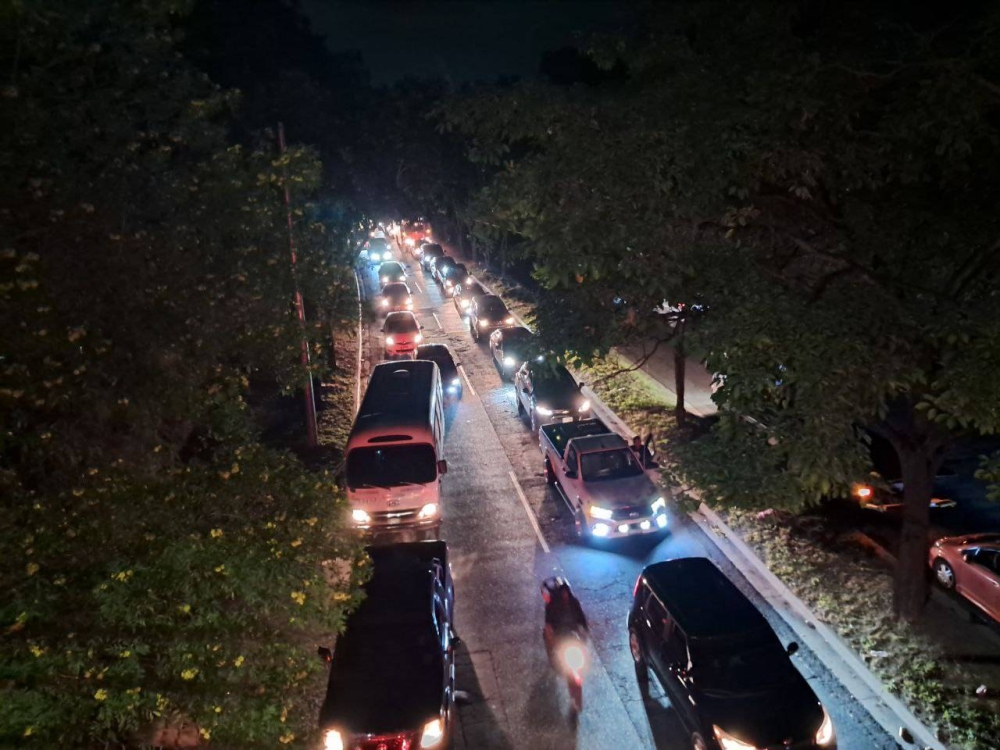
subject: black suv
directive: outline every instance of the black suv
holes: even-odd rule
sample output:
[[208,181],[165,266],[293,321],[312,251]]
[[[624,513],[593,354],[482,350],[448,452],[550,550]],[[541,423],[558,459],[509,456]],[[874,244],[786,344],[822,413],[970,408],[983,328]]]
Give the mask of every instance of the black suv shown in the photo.
[[319,716],[325,747],[347,750],[402,750],[418,748],[439,750],[448,746],[454,722],[454,589],[447,558],[447,544],[439,541],[394,544],[366,549],[373,562],[373,574],[365,588],[366,598],[350,616],[331,656],[325,652],[331,663],[328,690]]
[[788,657],[798,650],[794,642],[785,649],[762,614],[713,563],[704,558],[684,558],[647,565],[636,582],[633,604],[627,620],[630,648],[641,689],[647,690],[650,669],[657,677],[688,732],[694,750],[765,749],[769,748],[830,750],[836,747],[836,738],[830,718],[809,685]]

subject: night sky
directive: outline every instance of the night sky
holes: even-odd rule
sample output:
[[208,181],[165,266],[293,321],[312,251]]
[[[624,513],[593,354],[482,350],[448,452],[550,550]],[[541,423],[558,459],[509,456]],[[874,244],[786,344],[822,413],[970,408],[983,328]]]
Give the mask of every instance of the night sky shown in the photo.
[[408,2],[387,0],[303,0],[302,7],[317,34],[325,36],[331,51],[360,50],[375,85],[388,84],[405,76],[443,77],[457,83],[481,80],[490,81],[502,76],[532,77],[537,74],[542,52],[569,44],[575,31],[611,31],[629,26],[635,19],[633,3],[602,0],[415,0]]

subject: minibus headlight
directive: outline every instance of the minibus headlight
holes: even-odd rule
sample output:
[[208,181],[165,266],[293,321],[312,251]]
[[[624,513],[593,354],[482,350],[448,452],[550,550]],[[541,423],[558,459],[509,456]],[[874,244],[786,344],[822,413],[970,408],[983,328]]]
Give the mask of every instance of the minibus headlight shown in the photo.
[[418,514],[418,518],[423,519],[435,517],[438,512],[438,505],[435,503],[428,503],[422,507]]
[[355,524],[362,525],[370,523],[370,515],[365,511],[361,509],[352,509],[352,519]]
[[329,730],[325,733],[324,740],[324,750],[344,750],[345,746],[341,734],[337,731],[333,730]]

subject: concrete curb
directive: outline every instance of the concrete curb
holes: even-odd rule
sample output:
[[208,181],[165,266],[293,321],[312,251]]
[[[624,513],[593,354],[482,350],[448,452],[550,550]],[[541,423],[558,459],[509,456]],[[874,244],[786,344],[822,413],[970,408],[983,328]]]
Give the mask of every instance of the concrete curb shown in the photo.
[[905,727],[914,737],[918,746],[940,750],[947,750],[930,729],[907,708],[898,698],[889,693],[853,650],[829,627],[817,619],[805,604],[778,579],[734,531],[728,527],[716,513],[702,503],[697,512],[689,515],[714,543],[807,646],[821,657],[822,661],[891,736],[898,738],[901,727]]

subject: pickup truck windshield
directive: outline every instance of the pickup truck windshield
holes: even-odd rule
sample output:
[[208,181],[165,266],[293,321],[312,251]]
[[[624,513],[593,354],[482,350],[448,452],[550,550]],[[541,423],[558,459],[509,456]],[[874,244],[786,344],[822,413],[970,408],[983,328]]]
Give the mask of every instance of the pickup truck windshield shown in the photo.
[[353,489],[365,486],[388,487],[417,483],[426,484],[435,481],[437,474],[436,458],[433,447],[428,444],[414,444],[377,447],[356,448],[348,453],[346,469],[346,480],[349,487]]
[[641,475],[643,471],[629,448],[615,449],[590,453],[584,453],[581,457],[581,468],[583,481],[587,482],[618,479]]

